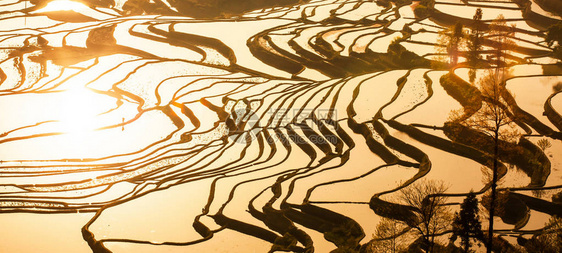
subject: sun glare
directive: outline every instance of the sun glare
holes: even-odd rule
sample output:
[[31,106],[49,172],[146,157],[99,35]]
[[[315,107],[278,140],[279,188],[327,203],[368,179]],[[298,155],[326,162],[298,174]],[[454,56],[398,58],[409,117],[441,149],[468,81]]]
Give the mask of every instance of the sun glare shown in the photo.
[[89,8],[87,6],[81,3],[67,0],[57,0],[51,2],[47,4],[47,6],[37,11],[38,13],[44,12],[65,11],[78,11]]
[[99,122],[97,122],[97,114],[99,114],[99,108],[104,106],[99,103],[103,101],[96,100],[92,95],[92,92],[85,88],[74,89],[65,91],[67,94],[66,98],[64,102],[65,105],[59,113],[59,120],[62,124],[62,127],[66,133],[81,133],[90,132],[99,127]]

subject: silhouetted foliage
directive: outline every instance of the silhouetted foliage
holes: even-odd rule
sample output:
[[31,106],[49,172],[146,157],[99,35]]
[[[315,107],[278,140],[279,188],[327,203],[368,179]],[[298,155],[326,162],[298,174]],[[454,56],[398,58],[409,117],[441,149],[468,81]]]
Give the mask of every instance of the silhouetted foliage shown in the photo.
[[453,66],[457,64],[459,55],[459,51],[461,48],[461,43],[463,43],[463,38],[464,40],[465,35],[463,31],[463,25],[459,23],[456,23],[451,32],[451,38],[449,43],[447,46],[447,51],[451,60],[450,59],[450,64]]
[[389,44],[387,51],[390,57],[394,64],[398,65],[398,66],[406,69],[415,68],[424,68],[430,66],[430,62],[424,58],[411,51],[407,50],[405,47],[400,44],[401,38],[398,38]]
[[482,17],[482,9],[478,8],[473,18],[473,27],[471,31],[468,35],[467,48],[468,49],[467,56],[467,62],[471,68],[469,72],[469,78],[470,82],[474,82],[476,78],[476,73],[475,68],[478,67],[482,57],[481,58],[480,52],[482,49],[482,40],[483,32],[480,28],[480,25]]
[[562,203],[562,191],[560,192],[559,192],[553,195],[552,198],[552,202],[558,203]]
[[544,138],[537,141],[537,147],[538,145],[540,149],[544,151],[552,146],[552,145],[548,139]]
[[411,227],[414,233],[421,238],[423,247],[426,252],[434,252],[434,248],[436,235],[445,231],[450,227],[451,214],[449,208],[445,205],[447,198],[442,195],[447,189],[443,181],[438,181],[422,180],[402,189],[400,193],[399,199],[404,203],[416,209],[416,220],[405,223]]
[[553,216],[545,225],[544,229],[539,233],[535,234],[531,239],[527,240],[523,243],[525,248],[528,252],[547,253],[557,253],[562,252],[562,218]]
[[428,7],[425,6],[420,4],[421,5],[417,5],[414,10],[414,13],[417,18],[422,19],[426,18],[430,15],[430,11],[429,11]]
[[470,192],[461,205],[460,212],[456,213],[454,218],[453,225],[453,241],[456,240],[457,235],[461,240],[461,245],[464,252],[468,252],[472,244],[471,239],[482,240],[484,239],[478,212],[479,212],[478,204],[478,200],[473,192]]
[[431,15],[431,11],[435,2],[434,0],[421,0],[423,1],[419,1],[418,5],[414,8],[414,12],[415,16],[419,19],[423,19],[428,17]]
[[456,23],[454,26],[440,32],[437,43],[437,52],[448,56],[448,64],[450,68],[456,66],[459,57],[460,51],[465,49],[465,34],[463,30],[463,25],[460,23]]
[[[469,118],[458,112],[453,113],[452,120],[461,124],[467,127],[475,129],[492,137],[494,141],[493,155],[494,161],[492,168],[492,175],[490,199],[490,203],[496,203],[496,191],[498,176],[498,165],[500,140],[504,140],[508,141],[513,140],[518,136],[513,119],[513,113],[509,111],[510,106],[509,102],[505,99],[505,94],[509,93],[505,88],[505,81],[509,76],[508,63],[505,57],[513,47],[515,43],[512,39],[514,32],[514,26],[508,26],[504,17],[500,14],[490,25],[490,30],[487,38],[491,41],[494,48],[494,53],[489,57],[490,63],[495,67],[487,71],[486,75],[481,78],[478,83],[484,102],[481,108]],[[488,245],[491,245],[493,238],[493,218],[495,214],[496,205],[490,205],[489,212]],[[491,247],[488,247],[488,252],[491,252]]]
[[369,246],[368,252],[403,252],[407,247],[407,243],[404,237],[408,236],[404,232],[408,227],[399,221],[392,219],[386,218],[382,218],[380,222],[378,223],[375,234],[373,236],[373,240],[369,241],[368,248]]
[[546,35],[546,40],[548,44],[548,46],[552,48],[553,50],[553,57],[557,58],[558,59],[562,59],[562,22],[553,25],[548,28]]
[[[525,202],[516,195],[515,194],[511,194],[509,190],[504,190],[500,191],[497,191],[496,195],[495,204],[494,206],[495,210],[494,215],[500,217],[504,223],[514,225],[517,227],[520,226],[525,225],[529,214],[529,209]],[[490,210],[492,206],[491,205],[491,193],[482,196],[482,204],[486,209]]]
[[399,6],[408,5],[412,3],[412,0],[392,0],[393,3],[394,1],[395,5]]
[[482,97],[481,93],[478,88],[474,87],[457,76],[451,73],[448,73],[440,77],[439,81],[449,96],[453,97],[456,100],[464,107],[461,111],[453,111],[451,116],[453,120],[461,120],[469,117],[477,112],[482,106]]

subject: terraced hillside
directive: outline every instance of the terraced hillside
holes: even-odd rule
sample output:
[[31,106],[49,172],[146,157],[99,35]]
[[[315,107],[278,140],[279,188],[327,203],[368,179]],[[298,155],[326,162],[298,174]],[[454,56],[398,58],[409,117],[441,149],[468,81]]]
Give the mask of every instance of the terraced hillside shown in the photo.
[[[507,249],[532,250],[526,242],[535,240],[551,217],[561,217],[562,157],[562,71],[556,42],[547,39],[549,27],[562,21],[562,11],[556,0],[471,1],[467,0],[288,1],[104,0],[6,0],[0,2],[0,221],[1,227],[0,252],[116,252],[373,252],[383,240],[376,236],[381,221],[393,220],[402,226],[399,241],[412,248],[417,246],[416,226],[423,222],[420,207],[403,200],[404,193],[421,184],[445,184],[445,191],[429,192],[424,200],[438,199],[445,212],[452,215],[470,191],[489,203],[492,171],[495,166],[499,178],[497,192],[504,208],[496,213],[495,234]],[[460,246],[452,240],[452,224],[443,223],[435,238],[435,253]],[[489,114],[489,107],[505,120],[498,142],[479,119]],[[487,207],[481,206],[482,226],[487,228]],[[496,96],[490,96],[488,88],[494,86]]]

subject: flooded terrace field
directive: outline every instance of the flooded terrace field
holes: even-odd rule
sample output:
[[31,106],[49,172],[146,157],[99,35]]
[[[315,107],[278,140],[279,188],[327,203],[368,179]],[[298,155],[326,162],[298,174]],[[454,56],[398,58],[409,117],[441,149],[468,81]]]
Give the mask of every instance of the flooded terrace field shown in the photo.
[[[495,213],[494,235],[513,249],[532,252],[530,243],[552,218],[562,216],[562,68],[556,42],[549,44],[549,27],[561,21],[562,12],[552,0],[477,1],[429,0],[341,1],[294,1],[64,0],[0,1],[0,246],[0,252],[158,252],[382,252],[389,238],[381,238],[382,224],[393,220],[401,232],[390,234],[404,247],[416,247],[416,238],[432,238],[431,252],[447,252],[444,247],[459,247],[459,241],[449,240],[454,231],[451,220],[470,191],[477,194],[483,230],[487,231],[492,184],[504,208]],[[433,199],[442,224],[420,227],[427,220],[422,209]],[[403,197],[425,185],[444,187],[427,191],[418,202],[408,202]],[[496,117],[497,140],[490,122],[490,114]],[[485,244],[474,249],[484,252]]]

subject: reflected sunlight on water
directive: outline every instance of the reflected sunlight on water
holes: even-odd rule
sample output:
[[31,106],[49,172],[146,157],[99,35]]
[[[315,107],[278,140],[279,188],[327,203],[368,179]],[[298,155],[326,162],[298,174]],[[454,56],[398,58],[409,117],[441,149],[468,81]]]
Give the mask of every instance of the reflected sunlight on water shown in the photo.
[[57,111],[59,112],[58,118],[63,127],[63,133],[80,134],[87,135],[88,133],[97,129],[102,126],[113,123],[120,122],[116,114],[111,118],[105,118],[106,122],[100,120],[102,113],[107,113],[107,102],[115,102],[109,99],[109,101],[99,96],[95,96],[92,90],[83,87],[79,87],[74,89],[63,91],[64,97],[61,98],[63,104],[61,109]]
[[[281,0],[246,13],[225,10],[250,10],[261,1],[43,0],[0,3],[0,221],[15,217],[0,233],[0,252],[37,252],[32,246],[41,245],[43,252],[222,252],[280,251],[297,252],[358,252],[368,246],[382,217],[401,220],[393,212],[414,215],[420,208],[395,197],[404,189],[413,189],[411,183],[443,181],[451,186],[444,193],[450,213],[459,210],[459,204],[469,191],[476,191],[480,199],[490,187],[481,179],[495,159],[487,146],[472,142],[474,136],[489,141],[470,127],[461,134],[449,124],[459,124],[450,115],[475,115],[490,103],[469,79],[472,66],[477,81],[496,66],[496,51],[505,52],[513,70],[503,94],[509,99],[500,110],[516,116],[518,127],[527,131],[521,139],[505,144],[518,155],[501,157],[499,165],[509,181],[501,186],[526,195],[531,224],[497,220],[497,226],[516,236],[522,229],[540,228],[547,217],[562,209],[550,199],[555,190],[536,197],[526,186],[559,186],[562,178],[560,155],[562,94],[554,92],[560,77],[542,77],[546,67],[558,76],[559,68],[539,62],[557,62],[544,38],[546,25],[553,21],[517,3],[501,1],[437,1],[436,5],[424,6],[428,1],[372,1],[319,0],[311,1]],[[457,64],[448,57],[450,45],[443,45],[452,35],[450,27],[458,21],[464,25],[463,33],[482,32],[483,50],[477,52],[481,64],[470,65],[461,45]],[[499,51],[488,28],[498,13],[505,13],[509,24],[517,24],[512,48]],[[215,8],[216,15],[203,18],[187,14],[199,8]],[[19,245],[28,226],[38,227],[30,236],[29,245]],[[67,245],[58,239],[40,235],[54,232],[73,241]],[[68,228],[49,231],[49,222],[64,222]],[[484,9],[484,21],[471,20],[477,7]],[[539,138],[553,142],[552,149],[538,149]],[[451,234],[449,229],[436,240],[444,244]],[[47,222],[33,223],[42,214]],[[549,214],[536,215],[538,208]],[[424,199],[442,198],[434,194]]]
[[89,7],[82,3],[68,0],[54,0],[56,1],[49,2],[45,7],[40,9],[35,12],[40,13],[47,12],[62,11],[68,11],[70,10],[80,12],[78,11],[89,9],[87,8]]

